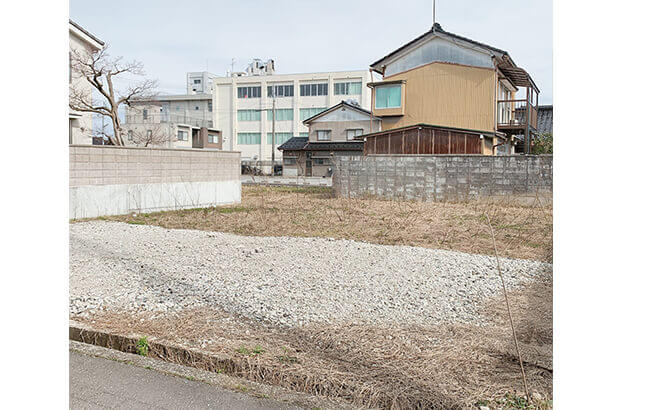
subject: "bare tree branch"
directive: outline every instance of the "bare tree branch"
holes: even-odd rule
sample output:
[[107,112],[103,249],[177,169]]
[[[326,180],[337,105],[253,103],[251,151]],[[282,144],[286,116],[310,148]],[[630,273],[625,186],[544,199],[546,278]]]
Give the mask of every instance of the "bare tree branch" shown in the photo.
[[[128,86],[121,89],[116,87],[114,80],[123,74],[129,74],[135,76],[145,76],[143,63],[137,61],[127,62],[121,57],[110,58],[106,46],[100,50],[92,53],[85,50],[70,50],[72,76],[78,81],[72,81],[70,87],[69,108],[76,111],[96,113],[110,118],[113,132],[106,135],[113,145],[125,146],[124,133],[119,115],[119,108],[123,105],[130,105],[134,101],[152,98],[156,95],[155,91],[158,84],[155,80],[147,79]],[[80,88],[79,79],[91,85],[102,96],[102,101],[93,101],[89,93]]]

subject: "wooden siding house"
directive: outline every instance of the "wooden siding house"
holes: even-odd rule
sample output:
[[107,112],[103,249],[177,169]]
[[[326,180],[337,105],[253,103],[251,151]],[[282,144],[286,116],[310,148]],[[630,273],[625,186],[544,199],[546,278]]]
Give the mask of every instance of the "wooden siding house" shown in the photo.
[[[392,152],[392,139],[396,139],[394,149],[407,155],[422,152],[445,153],[500,154],[521,139],[525,144],[525,152],[529,152],[529,141],[538,129],[538,88],[525,70],[517,66],[506,51],[445,31],[436,23],[429,31],[370,65],[371,70],[384,76],[382,81],[368,83],[372,90],[372,113],[382,119],[382,131],[366,137],[365,154]],[[390,151],[383,151],[386,137]],[[418,134],[425,141],[415,142]],[[458,141],[463,138],[462,150]]]

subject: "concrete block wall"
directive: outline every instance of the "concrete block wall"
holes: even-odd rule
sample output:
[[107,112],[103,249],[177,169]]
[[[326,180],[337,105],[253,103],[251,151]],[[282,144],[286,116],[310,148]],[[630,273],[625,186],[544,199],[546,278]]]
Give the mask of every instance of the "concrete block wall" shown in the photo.
[[240,152],[208,150],[69,145],[70,180],[70,218],[74,219],[139,212],[146,212],[212,206],[223,204],[240,203],[241,197],[240,166]]
[[392,198],[427,200],[461,200],[494,197],[533,199],[540,195],[545,198],[551,198],[552,190],[552,155],[532,156],[513,155],[509,156],[461,155],[368,155],[368,156],[335,157],[335,172],[333,176],[333,187],[336,196],[351,197],[370,195]]

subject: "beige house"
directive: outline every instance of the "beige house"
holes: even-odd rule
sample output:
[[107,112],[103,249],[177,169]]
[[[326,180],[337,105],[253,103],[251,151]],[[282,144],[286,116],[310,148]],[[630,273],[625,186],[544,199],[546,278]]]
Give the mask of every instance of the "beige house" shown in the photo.
[[[446,127],[448,133],[447,142],[451,137],[451,132],[467,133],[482,141],[478,151],[465,153],[495,154],[508,149],[508,145],[518,137],[527,142],[537,132],[538,88],[525,70],[517,66],[506,51],[445,31],[437,22],[430,30],[370,65],[371,70],[384,76],[382,81],[367,84],[373,89],[372,108],[374,115],[382,117],[382,130],[403,130],[418,125],[429,125],[433,136],[438,127]],[[438,144],[439,149],[447,144]]]
[[[69,66],[69,85],[77,90],[81,91],[88,95],[91,102],[93,87],[83,77],[72,70],[71,59],[72,52],[80,53],[84,51],[91,54],[102,49],[105,44],[96,37],[71,20],[69,20],[69,39],[70,43]],[[81,144],[92,145],[92,114],[88,112],[80,112],[69,110],[69,144]]]
[[363,109],[354,101],[349,102],[343,101],[303,121],[308,128],[308,137],[293,137],[277,148],[283,153],[283,176],[315,176],[325,177],[331,175],[334,157],[344,155],[362,155],[363,149],[362,136],[368,133],[381,131],[381,119],[372,115],[370,111]]

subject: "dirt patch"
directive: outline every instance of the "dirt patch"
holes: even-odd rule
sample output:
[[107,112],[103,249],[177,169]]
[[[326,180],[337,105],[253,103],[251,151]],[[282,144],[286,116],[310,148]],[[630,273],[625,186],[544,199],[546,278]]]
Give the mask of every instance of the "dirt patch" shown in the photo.
[[138,224],[148,224],[171,228],[193,229],[226,232],[242,235],[271,236],[327,237],[356,240],[380,244],[417,246],[494,255],[488,224],[483,213],[490,214],[501,256],[552,262],[552,204],[523,206],[518,204],[489,201],[451,202],[421,202],[364,198],[355,199],[333,198],[331,188],[311,187],[285,187],[243,186],[241,206],[219,207],[135,215],[113,216],[100,218]]
[[[135,337],[146,337],[153,342],[193,349],[215,357],[214,362],[191,356],[190,365],[197,363],[204,368],[308,393],[345,399],[357,405],[381,408],[463,408],[503,399],[507,393],[522,395],[522,384],[502,298],[498,298],[487,305],[487,312],[494,320],[487,326],[454,325],[391,327],[355,325],[307,326],[287,330],[237,318],[222,312],[208,310],[191,310],[174,314],[100,313],[90,318],[77,320],[98,330]],[[552,282],[534,282],[524,288],[511,292],[510,296],[530,388],[548,400],[552,397]],[[547,407],[548,403],[544,401],[536,406]]]

